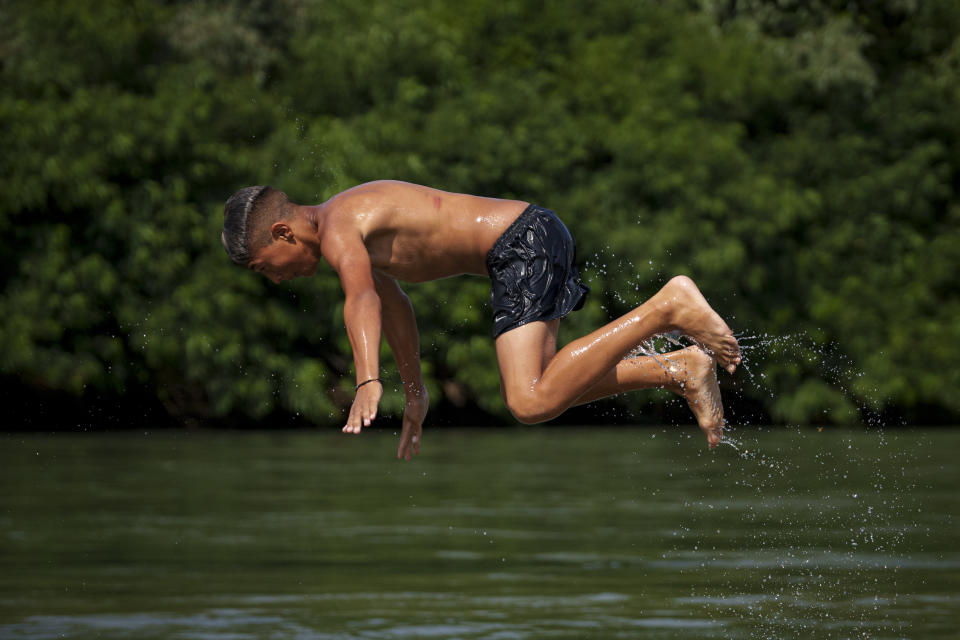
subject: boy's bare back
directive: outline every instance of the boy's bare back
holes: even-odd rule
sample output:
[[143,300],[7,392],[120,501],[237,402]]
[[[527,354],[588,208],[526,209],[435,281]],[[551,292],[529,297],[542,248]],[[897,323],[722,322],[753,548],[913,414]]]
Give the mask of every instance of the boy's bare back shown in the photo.
[[372,269],[396,279],[411,282],[419,282],[464,274],[486,275],[486,255],[496,240],[527,206],[526,202],[458,194],[398,181],[378,181],[357,186],[333,197],[324,204],[328,213],[320,234],[332,240],[324,248],[324,256],[336,252],[337,238],[358,233],[367,251]]

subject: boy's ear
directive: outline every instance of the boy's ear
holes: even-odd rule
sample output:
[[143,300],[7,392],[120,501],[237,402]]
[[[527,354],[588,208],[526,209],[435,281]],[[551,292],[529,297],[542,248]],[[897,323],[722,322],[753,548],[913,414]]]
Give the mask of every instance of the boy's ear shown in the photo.
[[279,240],[281,239],[289,242],[293,240],[294,236],[292,229],[286,222],[275,222],[270,228],[272,240]]

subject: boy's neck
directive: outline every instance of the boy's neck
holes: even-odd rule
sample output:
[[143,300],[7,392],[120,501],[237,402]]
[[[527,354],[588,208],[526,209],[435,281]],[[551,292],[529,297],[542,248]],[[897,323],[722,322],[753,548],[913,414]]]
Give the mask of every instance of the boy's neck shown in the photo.
[[326,208],[324,204],[310,206],[304,205],[294,205],[296,208],[295,213],[296,217],[299,217],[306,221],[317,231],[318,238],[321,234],[327,214]]

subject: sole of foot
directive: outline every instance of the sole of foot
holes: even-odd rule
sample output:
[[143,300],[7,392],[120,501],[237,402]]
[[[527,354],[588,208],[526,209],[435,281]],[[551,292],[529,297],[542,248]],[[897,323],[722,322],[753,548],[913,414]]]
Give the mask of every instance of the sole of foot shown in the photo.
[[699,426],[706,436],[710,449],[715,447],[721,442],[724,424],[722,400],[717,379],[715,359],[699,347],[689,347],[669,354],[669,360],[677,381],[670,389],[685,399]]

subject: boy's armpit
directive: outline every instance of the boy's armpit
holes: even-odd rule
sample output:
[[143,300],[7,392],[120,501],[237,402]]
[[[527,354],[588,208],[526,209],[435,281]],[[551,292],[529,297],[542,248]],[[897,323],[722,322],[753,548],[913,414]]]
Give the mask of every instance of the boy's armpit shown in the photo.
[[407,298],[396,279],[376,271],[372,271],[375,288],[382,301],[385,306],[392,306],[396,303],[406,302]]

